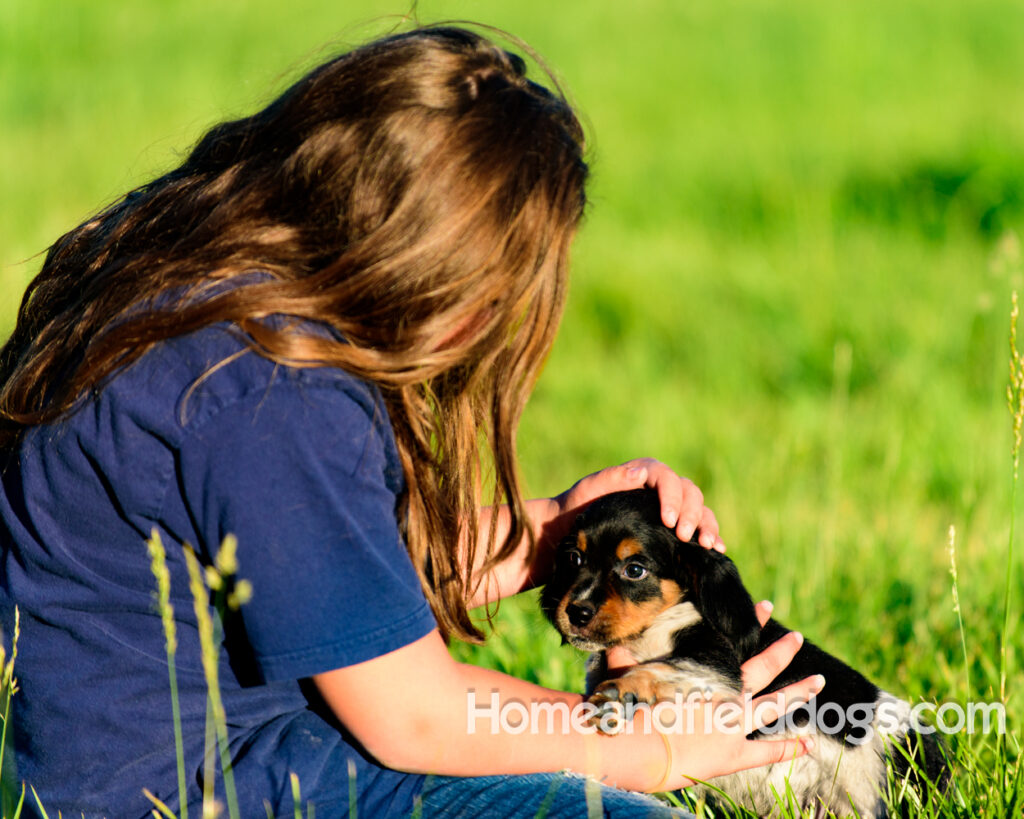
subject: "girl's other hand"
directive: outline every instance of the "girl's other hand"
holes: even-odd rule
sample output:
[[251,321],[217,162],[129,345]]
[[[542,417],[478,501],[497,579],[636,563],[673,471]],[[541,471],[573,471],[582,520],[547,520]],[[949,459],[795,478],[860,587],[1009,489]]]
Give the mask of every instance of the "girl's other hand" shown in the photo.
[[[752,723],[742,725],[742,729],[716,730],[669,736],[674,749],[669,761],[675,761],[671,773],[678,773],[683,781],[666,777],[668,788],[686,787],[698,781],[768,764],[790,762],[795,758],[813,750],[815,743],[813,737],[747,739],[748,731],[760,729],[774,722],[797,707],[810,701],[824,687],[825,681],[821,675],[815,675],[788,685],[770,694],[752,699],[744,718],[752,717]],[[742,666],[744,689],[749,693],[761,690],[772,682],[790,663],[802,646],[803,638],[799,633],[788,633]],[[694,706],[698,711],[704,708],[715,708],[715,703],[698,703]],[[758,619],[767,619],[768,612],[761,604],[758,611]],[[707,726],[698,717],[694,724]]]
[[[746,739],[749,731],[770,724],[798,706],[806,703],[823,689],[825,681],[819,674],[788,685],[771,694],[752,699],[749,704],[749,715],[755,720],[741,730],[720,731],[704,729],[704,733],[669,735],[669,741],[673,746],[672,759],[674,763],[671,773],[681,775],[681,781],[667,777],[666,787],[686,787],[697,781],[762,765],[789,761],[813,749],[813,739],[809,737],[784,739]],[[791,662],[803,644],[803,636],[791,631],[742,665],[744,691],[751,695],[766,688]],[[623,669],[636,662],[625,649],[615,648],[608,651],[609,668]],[[772,604],[763,600],[755,608],[757,618],[762,628],[771,616]],[[698,703],[687,707],[698,710],[714,707],[712,703]],[[707,726],[698,716],[693,724]]]
[[559,530],[567,530],[575,517],[590,502],[605,494],[647,487],[657,489],[661,503],[661,513],[664,524],[674,529],[680,540],[687,541],[699,530],[699,544],[724,553],[725,546],[719,535],[719,526],[715,515],[704,503],[703,493],[692,481],[679,475],[668,466],[652,458],[641,458],[601,470],[585,477],[554,499],[557,513],[549,523],[554,525],[551,535],[559,535]]

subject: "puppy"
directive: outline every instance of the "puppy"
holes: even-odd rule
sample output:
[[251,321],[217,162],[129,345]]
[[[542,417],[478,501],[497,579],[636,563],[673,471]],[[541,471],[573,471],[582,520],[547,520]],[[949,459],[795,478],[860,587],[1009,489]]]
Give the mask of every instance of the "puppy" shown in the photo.
[[[659,498],[654,490],[643,489],[607,495],[593,502],[578,518],[571,533],[558,546],[553,574],[542,595],[542,609],[567,642],[593,653],[588,683],[590,701],[599,705],[653,703],[696,692],[733,699],[742,689],[741,664],[790,631],[772,619],[761,629],[752,600],[729,557],[680,540],[661,523]],[[762,816],[772,815],[790,787],[804,810],[829,810],[840,816],[885,816],[886,758],[892,758],[895,781],[920,786],[919,774],[938,784],[948,776],[943,755],[934,735],[917,733],[911,726],[909,704],[879,689],[861,674],[806,640],[792,662],[761,694],[766,694],[814,674],[824,674],[826,685],[813,701],[781,723],[756,732],[754,736],[815,734],[815,750],[795,760],[716,778],[710,783],[740,805]],[[640,663],[616,679],[607,679],[604,650],[614,646],[627,646]]]

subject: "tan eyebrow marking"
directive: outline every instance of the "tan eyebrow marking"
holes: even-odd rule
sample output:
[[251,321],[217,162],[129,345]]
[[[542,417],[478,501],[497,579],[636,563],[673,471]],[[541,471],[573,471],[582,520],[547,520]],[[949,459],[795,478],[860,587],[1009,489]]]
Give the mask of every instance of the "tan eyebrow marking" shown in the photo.
[[616,548],[616,556],[621,562],[644,551],[644,547],[639,541],[634,538],[624,538]]
[[577,547],[581,552],[585,552],[587,548],[586,537],[584,531],[580,530],[577,537]]

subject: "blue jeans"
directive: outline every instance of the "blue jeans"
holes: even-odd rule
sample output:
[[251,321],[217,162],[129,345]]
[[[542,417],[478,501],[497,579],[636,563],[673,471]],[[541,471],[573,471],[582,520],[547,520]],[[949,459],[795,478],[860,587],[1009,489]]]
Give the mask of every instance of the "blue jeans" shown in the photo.
[[693,819],[692,814],[666,805],[649,796],[605,786],[576,775],[557,773],[505,775],[481,777],[428,777],[423,788],[419,812],[414,814],[422,819],[568,819],[596,819],[601,816],[611,819]]

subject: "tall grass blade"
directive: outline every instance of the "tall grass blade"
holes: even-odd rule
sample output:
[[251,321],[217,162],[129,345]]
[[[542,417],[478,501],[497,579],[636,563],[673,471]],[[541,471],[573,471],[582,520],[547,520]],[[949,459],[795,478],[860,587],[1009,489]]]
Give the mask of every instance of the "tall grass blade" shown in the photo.
[[594,779],[587,777],[584,782],[584,791],[587,810],[587,819],[600,819],[604,816],[602,794],[600,784]]
[[533,819],[546,819],[557,792],[562,783],[561,777],[553,777],[547,792]]
[[158,531],[154,527],[147,545],[151,560],[151,570],[157,582],[157,603],[164,631],[170,688],[177,771],[180,819],[187,819],[187,790],[184,759],[184,751],[175,660],[177,645],[173,605],[170,602],[170,575],[166,563],[166,551]]
[[39,812],[43,819],[49,819],[48,815],[44,808],[40,798],[34,787],[30,785],[31,790],[37,805]]
[[[1009,627],[1009,615],[1013,569],[1013,554],[1014,550],[1020,455],[1024,422],[1024,361],[1017,347],[1017,329],[1019,314],[1018,294],[1014,289],[1012,296],[1009,336],[1010,355],[1009,366],[1009,383],[1007,389],[1007,398],[1012,420],[1012,459],[1013,467],[1010,506],[1010,522],[1007,548],[1002,627],[1000,632],[999,683],[1000,700],[1005,707],[1007,703],[1006,681],[1007,677],[1007,658]],[[996,765],[1000,766],[1000,780],[1006,784],[1007,751],[1004,734],[997,735],[997,754]]]
[[[10,659],[6,658],[6,650],[0,641],[0,697],[3,703],[3,711],[2,715],[3,725],[0,734],[0,796],[6,803],[7,793],[3,777],[3,766],[7,748],[6,743],[11,712],[11,701],[17,690],[17,681],[14,675],[14,668],[17,655],[17,648],[20,635],[20,610],[15,605],[14,614],[14,632],[12,642]],[[0,809],[6,806],[0,803]]]
[[25,794],[25,783],[22,782],[20,797],[18,802],[10,819],[19,819],[24,806]]
[[[152,793],[148,788],[144,788],[143,793],[155,806],[154,815],[166,817],[164,819],[176,819],[175,815],[166,804]],[[183,806],[182,811],[187,810]]]
[[[7,784],[3,777],[3,766],[7,751],[8,726],[10,722],[12,698],[18,689],[17,680],[14,676],[14,670],[20,634],[20,610],[15,605],[14,614],[14,631],[10,659],[6,658],[6,649],[0,640],[0,700],[2,700],[2,714],[3,726],[0,735],[0,812],[5,812],[9,802],[9,794]],[[14,815],[19,815],[24,801],[24,783],[22,783],[21,795]]]
[[969,702],[972,695],[973,689],[971,685],[970,665],[959,593],[955,546],[956,534],[955,526],[951,525],[949,529],[949,542],[950,572],[952,580],[952,594],[954,611],[957,617],[965,670],[966,698]]
[[[220,638],[209,610],[210,593],[204,578],[204,573],[195,552],[186,544],[184,550],[199,633],[201,648],[201,658],[208,690],[208,710],[219,747],[229,818],[236,819],[240,818],[228,743],[226,716],[220,693],[218,663]],[[225,538],[221,551],[231,550],[231,556],[223,559],[225,565],[233,565],[233,539]],[[207,801],[204,793],[204,816],[206,812]],[[219,554],[216,562],[221,563],[222,559]],[[218,594],[218,600],[223,603],[222,597]]]
[[203,788],[201,813],[202,819],[215,819],[219,812],[215,797],[215,754],[216,742],[212,704],[208,695],[206,703],[204,750],[203,761]]
[[348,796],[349,800],[349,816],[353,819],[357,819],[357,798],[356,775],[356,769],[355,764],[352,760],[348,760],[348,786],[349,792]]
[[[289,776],[293,800],[293,811],[294,819],[302,819],[301,802],[301,794],[299,778],[293,771]],[[354,818],[354,814],[350,814]],[[351,770],[351,762],[350,767]]]

